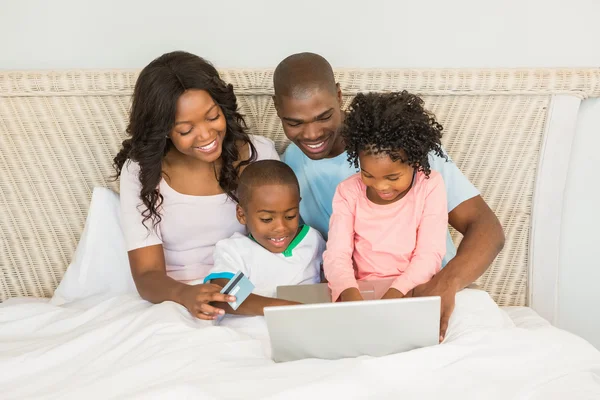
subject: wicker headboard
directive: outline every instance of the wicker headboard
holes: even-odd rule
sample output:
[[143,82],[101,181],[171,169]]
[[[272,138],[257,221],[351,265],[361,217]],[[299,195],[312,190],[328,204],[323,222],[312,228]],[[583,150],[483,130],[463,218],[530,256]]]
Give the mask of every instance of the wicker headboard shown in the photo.
[[[93,186],[105,186],[118,190],[118,185],[108,179],[113,173],[111,162],[123,139],[127,116],[137,71],[116,71],[0,72],[0,301],[16,296],[51,296],[70,261],[83,228]],[[427,104],[444,127],[444,145],[459,167],[478,188],[503,225],[506,236],[506,247],[479,282],[500,305],[525,305],[527,301],[529,254],[533,196],[540,151],[544,138],[549,104],[554,95],[568,95],[580,98],[600,96],[600,70],[337,70],[336,75],[348,102],[358,91],[385,91],[406,89],[424,96]],[[272,104],[272,74],[265,70],[223,70],[223,78],[235,86],[240,105],[252,132],[273,138],[280,153],[288,145]]]

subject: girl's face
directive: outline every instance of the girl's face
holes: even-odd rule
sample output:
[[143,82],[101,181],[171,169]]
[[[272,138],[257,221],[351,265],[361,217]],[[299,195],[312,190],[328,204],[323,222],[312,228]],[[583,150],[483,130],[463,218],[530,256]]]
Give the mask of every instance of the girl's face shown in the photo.
[[226,132],[226,120],[221,109],[206,90],[191,89],[184,92],[177,101],[175,124],[169,136],[176,149],[183,154],[208,163],[214,162],[221,156],[223,140]]
[[359,158],[362,180],[367,187],[367,196],[369,200],[376,204],[383,205],[392,203],[400,199],[407,193],[411,186],[414,172],[414,168],[400,160],[394,162],[386,153],[370,154],[360,151]]

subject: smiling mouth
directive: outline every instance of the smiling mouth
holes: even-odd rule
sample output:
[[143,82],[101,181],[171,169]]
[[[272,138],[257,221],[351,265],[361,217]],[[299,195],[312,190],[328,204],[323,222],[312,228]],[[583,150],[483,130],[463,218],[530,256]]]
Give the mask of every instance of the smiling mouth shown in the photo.
[[316,153],[320,152],[324,150],[329,140],[329,138],[327,138],[319,142],[312,144],[306,143],[302,143],[304,146],[309,152]]
[[395,193],[393,192],[377,192],[377,195],[381,198],[387,200],[392,199],[395,195]]
[[209,152],[213,150],[217,147],[217,138],[210,143],[204,146],[194,147],[194,149],[195,149],[202,152]]
[[284,236],[282,237],[272,238],[268,238],[271,243],[277,247],[282,247],[285,243],[288,236]]

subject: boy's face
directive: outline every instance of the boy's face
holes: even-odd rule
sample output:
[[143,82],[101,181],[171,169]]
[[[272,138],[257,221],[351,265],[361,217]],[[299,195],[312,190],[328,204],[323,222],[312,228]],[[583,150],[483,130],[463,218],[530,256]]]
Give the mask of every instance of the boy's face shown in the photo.
[[338,86],[337,95],[323,89],[316,89],[310,92],[305,97],[297,98],[290,96],[280,96],[274,100],[277,113],[281,121],[285,135],[301,149],[310,159],[317,160],[337,156],[343,152],[344,147],[339,133],[343,118],[341,108],[342,101],[341,92]]
[[367,196],[373,203],[383,205],[392,203],[403,197],[408,191],[412,183],[414,168],[400,160],[394,162],[386,153],[370,154],[359,152],[359,159],[361,170],[361,176],[362,180],[367,187]]
[[299,203],[300,199],[298,188],[294,185],[265,185],[252,188],[247,203],[244,207],[237,205],[237,217],[240,223],[244,224],[257,242],[272,253],[282,253],[296,236],[299,225]]

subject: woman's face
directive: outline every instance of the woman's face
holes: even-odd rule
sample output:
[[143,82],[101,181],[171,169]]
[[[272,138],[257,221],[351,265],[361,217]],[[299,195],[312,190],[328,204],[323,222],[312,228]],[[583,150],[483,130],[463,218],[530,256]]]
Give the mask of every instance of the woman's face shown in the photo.
[[216,161],[221,156],[223,140],[226,132],[226,120],[221,109],[206,90],[191,89],[186,91],[178,98],[176,109],[175,124],[169,136],[176,149],[183,154],[208,163]]

